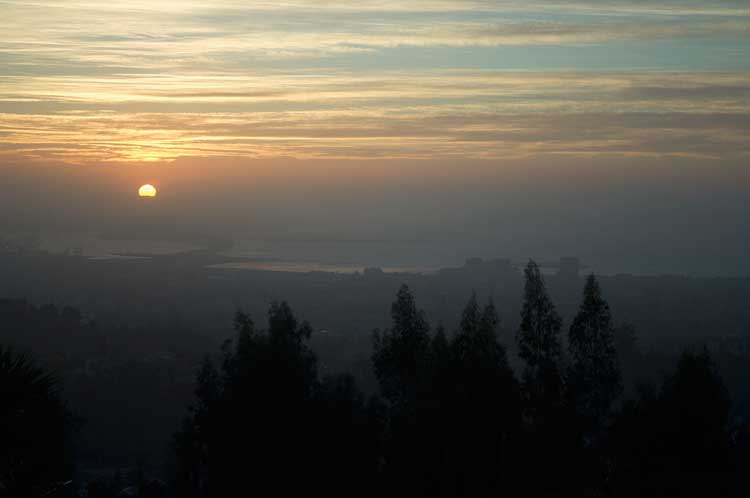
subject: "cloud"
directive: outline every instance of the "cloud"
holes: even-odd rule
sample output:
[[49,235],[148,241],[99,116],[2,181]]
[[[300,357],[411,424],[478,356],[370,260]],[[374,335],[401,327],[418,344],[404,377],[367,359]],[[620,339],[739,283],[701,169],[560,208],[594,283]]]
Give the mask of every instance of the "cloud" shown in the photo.
[[[59,158],[71,162],[168,160],[191,156],[350,158],[524,157],[549,154],[587,155],[606,154],[665,156],[739,157],[750,153],[746,139],[750,126],[750,73],[512,73],[486,71],[482,72],[390,73],[339,73],[323,76],[280,74],[229,83],[220,78],[179,81],[161,77],[126,79],[117,84],[108,80],[82,94],[75,79],[38,82],[39,89],[57,88],[56,95],[40,93],[32,81],[26,93],[0,95],[3,99],[49,99],[48,107],[82,101],[91,107],[74,111],[59,109],[44,113],[6,113],[0,115],[0,145],[6,155],[19,154],[37,158]],[[207,112],[184,112],[194,105],[208,105]],[[176,111],[173,100],[188,106]],[[145,105],[153,109],[148,113],[139,109]]]
[[568,2],[532,1],[519,8],[517,2],[456,0],[404,2],[383,1],[364,4],[350,1],[238,2],[145,2],[134,1],[110,3],[70,2],[0,2],[3,15],[0,54],[8,74],[27,74],[31,67],[47,67],[49,71],[81,70],[116,73],[131,67],[132,72],[176,70],[247,70],[249,61],[315,60],[335,56],[369,53],[396,47],[483,47],[598,44],[621,40],[747,39],[750,29],[750,9],[739,2],[725,1],[710,2],[680,1]]
[[[0,151],[5,157],[58,158],[68,162],[158,161],[193,156],[252,156],[421,158],[440,157],[526,157],[536,154],[609,154],[743,156],[748,148],[739,137],[747,131],[742,121],[750,112],[750,77],[738,67],[722,73],[704,71],[706,60],[693,60],[694,47],[731,45],[740,57],[749,50],[750,10],[741,1],[528,1],[443,0],[354,2],[350,0],[171,2],[130,1],[105,3],[74,0],[63,3],[40,0],[33,2],[0,1],[0,64]],[[685,59],[686,72],[608,71],[606,59],[596,71],[582,70],[581,45],[601,45],[626,54],[644,40],[669,42],[668,58]],[[521,70],[554,49],[573,66],[568,70],[502,72],[490,69],[495,60],[509,53],[500,48],[519,47]],[[464,58],[487,70],[456,70]]]

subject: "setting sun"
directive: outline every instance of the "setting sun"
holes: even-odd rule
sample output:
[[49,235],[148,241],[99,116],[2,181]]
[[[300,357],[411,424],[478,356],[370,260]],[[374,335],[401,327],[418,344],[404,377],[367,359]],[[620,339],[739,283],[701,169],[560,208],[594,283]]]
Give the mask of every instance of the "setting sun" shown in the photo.
[[145,184],[140,187],[138,191],[138,195],[141,197],[154,197],[157,195],[157,191],[155,187],[153,185],[149,184]]

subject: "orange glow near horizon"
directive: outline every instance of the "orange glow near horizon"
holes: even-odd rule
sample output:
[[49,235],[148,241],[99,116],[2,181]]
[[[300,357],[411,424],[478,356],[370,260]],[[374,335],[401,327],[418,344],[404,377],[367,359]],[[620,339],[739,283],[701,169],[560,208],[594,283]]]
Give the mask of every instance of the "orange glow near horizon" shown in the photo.
[[140,187],[138,191],[138,195],[141,197],[154,197],[157,195],[157,191],[155,187],[153,185],[149,184],[145,184]]
[[[750,111],[750,11],[745,0],[623,0],[619,2],[540,0],[437,0],[360,2],[352,0],[237,1],[223,0],[93,2],[89,0],[1,0],[0,5],[0,163],[168,165],[180,159],[201,160],[205,158],[343,160],[534,159],[535,164],[553,157],[629,157],[634,164],[644,158],[746,161],[749,153],[746,122]],[[643,44],[654,42],[655,50],[643,50]]]

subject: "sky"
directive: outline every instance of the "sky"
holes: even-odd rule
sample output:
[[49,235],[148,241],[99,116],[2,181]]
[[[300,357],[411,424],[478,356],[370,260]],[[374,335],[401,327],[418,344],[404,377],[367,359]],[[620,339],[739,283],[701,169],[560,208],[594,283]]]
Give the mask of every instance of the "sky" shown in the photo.
[[[219,232],[266,238],[416,240],[465,244],[468,250],[546,256],[574,253],[632,270],[655,260],[675,271],[748,275],[750,264],[744,258],[750,239],[747,217],[750,146],[750,5],[747,0],[557,0],[444,0],[146,1],[0,1],[0,187],[4,182],[0,230],[112,231],[126,236],[145,226],[167,234]],[[145,215],[134,192],[148,180],[159,187],[159,201]]]

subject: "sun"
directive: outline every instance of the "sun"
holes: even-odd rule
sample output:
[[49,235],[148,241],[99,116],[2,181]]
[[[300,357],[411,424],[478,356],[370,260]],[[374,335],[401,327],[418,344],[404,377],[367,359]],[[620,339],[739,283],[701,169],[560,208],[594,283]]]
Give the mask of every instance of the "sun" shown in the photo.
[[157,191],[155,187],[153,185],[149,184],[145,184],[140,187],[138,191],[138,195],[141,197],[154,197],[157,195]]

